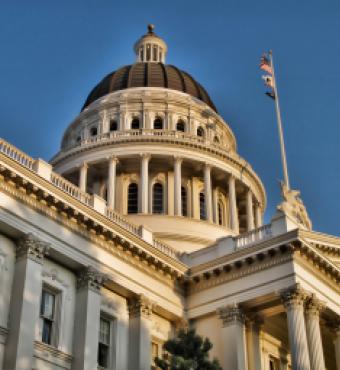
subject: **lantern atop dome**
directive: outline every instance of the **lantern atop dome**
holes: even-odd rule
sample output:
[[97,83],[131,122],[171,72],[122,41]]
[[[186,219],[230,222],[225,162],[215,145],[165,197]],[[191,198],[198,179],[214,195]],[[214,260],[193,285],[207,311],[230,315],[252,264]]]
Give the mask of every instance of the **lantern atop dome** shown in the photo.
[[149,23],[148,28],[148,32],[144,35],[136,42],[134,46],[134,50],[136,54],[136,62],[153,63],[165,63],[165,59],[167,51],[167,46],[165,42],[159,36],[154,33],[154,25]]

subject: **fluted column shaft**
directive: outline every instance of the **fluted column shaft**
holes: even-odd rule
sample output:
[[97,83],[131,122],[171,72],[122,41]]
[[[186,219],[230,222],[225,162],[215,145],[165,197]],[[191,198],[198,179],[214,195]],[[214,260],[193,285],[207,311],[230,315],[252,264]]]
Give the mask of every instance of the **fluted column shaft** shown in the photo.
[[204,185],[205,205],[205,209],[206,217],[207,221],[212,222],[212,197],[211,176],[211,166],[207,164],[206,163],[204,170]]
[[306,323],[307,337],[309,348],[309,354],[310,358],[311,370],[325,370],[325,365],[322,341],[320,329],[320,323],[319,319],[320,311],[324,308],[320,301],[314,298],[313,298],[307,303],[306,310]]
[[247,221],[247,230],[249,231],[254,229],[254,220],[253,201],[253,197],[252,193],[250,189],[248,189],[246,199],[246,203]]
[[108,178],[107,191],[107,206],[113,209],[115,208],[115,199],[116,179],[116,168],[118,160],[115,157],[111,157],[109,160]]
[[148,184],[149,182],[149,161],[151,156],[148,154],[142,154],[141,157],[141,165],[140,174],[141,172],[140,178],[141,178],[139,190],[140,208],[140,212],[143,213],[148,213],[148,202],[149,196],[148,192],[149,188]]
[[293,287],[283,291],[281,297],[287,313],[288,329],[288,333],[291,352],[293,370],[310,370],[310,362],[304,315],[304,304],[306,297],[305,293],[298,287]]
[[255,205],[255,224],[256,228],[258,228],[262,226],[262,218],[261,207],[259,203],[257,202]]
[[79,178],[79,188],[84,192],[86,192],[87,186],[87,178],[88,166],[86,162],[85,162],[81,165],[80,169]]
[[238,233],[239,229],[238,215],[237,208],[236,197],[235,178],[231,175],[230,174],[228,183],[229,187],[229,203],[230,223],[230,228],[237,233]]
[[182,215],[182,206],[181,185],[181,170],[182,158],[178,157],[175,157],[174,168],[174,211],[175,215],[180,216]]

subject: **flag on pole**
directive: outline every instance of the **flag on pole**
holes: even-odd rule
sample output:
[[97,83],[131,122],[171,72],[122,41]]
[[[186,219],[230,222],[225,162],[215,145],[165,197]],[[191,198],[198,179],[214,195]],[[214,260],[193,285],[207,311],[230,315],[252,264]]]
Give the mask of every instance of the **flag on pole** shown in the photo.
[[271,98],[275,100],[276,99],[275,92],[275,78],[273,73],[273,69],[271,65],[270,59],[268,58],[266,53],[264,53],[261,58],[260,61],[260,68],[269,74],[262,76],[263,81],[264,79],[265,86],[269,88],[269,90],[265,94]]

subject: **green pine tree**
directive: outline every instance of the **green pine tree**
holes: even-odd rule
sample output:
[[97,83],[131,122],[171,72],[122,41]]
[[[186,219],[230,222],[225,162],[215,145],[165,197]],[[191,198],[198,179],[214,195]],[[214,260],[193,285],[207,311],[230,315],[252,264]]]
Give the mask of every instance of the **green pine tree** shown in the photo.
[[180,330],[178,333],[176,338],[168,340],[164,343],[163,348],[166,352],[163,356],[163,358],[156,358],[155,363],[157,367],[163,370],[223,370],[216,359],[210,361],[208,353],[212,349],[212,344],[208,338],[203,338],[196,334],[195,329]]

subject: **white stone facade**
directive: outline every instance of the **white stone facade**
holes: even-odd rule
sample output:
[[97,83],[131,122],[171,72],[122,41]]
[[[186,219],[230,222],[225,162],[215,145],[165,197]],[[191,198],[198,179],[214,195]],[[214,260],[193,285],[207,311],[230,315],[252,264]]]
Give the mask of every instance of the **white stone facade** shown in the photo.
[[[212,357],[217,357],[224,370],[340,370],[340,239],[301,228],[291,216],[279,211],[268,225],[262,225],[266,196],[261,181],[246,161],[237,155],[234,135],[220,116],[205,103],[185,93],[160,87],[137,87],[111,93],[94,102],[79,115],[66,131],[60,151],[49,164],[39,159],[33,159],[3,140],[0,144],[0,370],[56,369],[89,370],[150,370],[154,356],[162,353],[162,344],[181,327],[194,326],[199,334],[209,337],[213,344]],[[136,45],[137,58],[144,43],[156,42],[165,54],[155,54],[164,61],[167,46],[149,36]],[[138,118],[138,128],[130,126]]]

